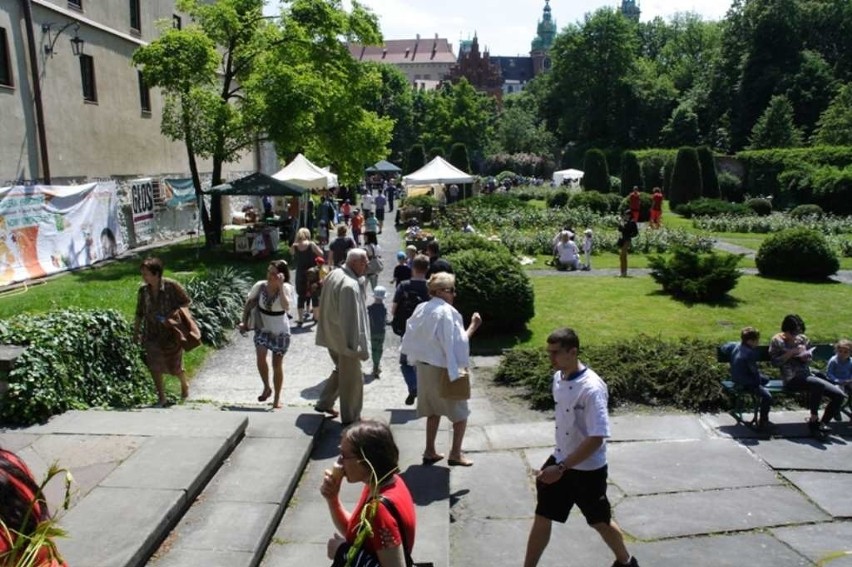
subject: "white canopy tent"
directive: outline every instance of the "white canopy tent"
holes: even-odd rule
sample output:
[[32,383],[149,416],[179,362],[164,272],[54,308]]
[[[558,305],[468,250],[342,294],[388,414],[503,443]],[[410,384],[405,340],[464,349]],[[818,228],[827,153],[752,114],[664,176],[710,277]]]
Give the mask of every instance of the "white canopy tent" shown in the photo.
[[434,159],[416,171],[403,177],[403,181],[409,185],[419,185],[433,183],[474,183],[474,177],[455,167],[439,156],[436,156]]
[[330,171],[331,165],[321,168],[326,174],[328,182],[328,187],[336,187],[339,185],[338,180],[338,176]]
[[337,176],[311,162],[302,154],[298,154],[291,162],[278,172],[271,176],[278,180],[290,182],[307,189],[324,189],[330,187],[335,186],[337,182]]
[[560,187],[566,179],[573,185],[577,185],[582,179],[584,175],[584,172],[576,169],[567,169],[565,170],[555,171],[552,178],[555,185]]

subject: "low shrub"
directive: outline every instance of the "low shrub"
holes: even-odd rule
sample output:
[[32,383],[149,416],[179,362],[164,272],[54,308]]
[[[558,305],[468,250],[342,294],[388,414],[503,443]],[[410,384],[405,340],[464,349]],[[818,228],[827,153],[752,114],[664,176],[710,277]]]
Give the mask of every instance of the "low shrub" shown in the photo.
[[773,209],[772,207],[772,203],[769,199],[763,198],[752,198],[745,201],[745,206],[749,208],[753,213],[759,216],[767,216],[771,214]]
[[[608,386],[610,408],[630,403],[639,403],[647,405],[673,407],[695,411],[716,411],[727,406],[727,400],[720,387],[720,380],[729,374],[728,365],[717,363],[715,358],[716,344],[696,339],[685,339],[677,341],[667,341],[654,337],[641,335],[615,344],[583,345],[581,336],[580,358],[602,377]],[[505,354],[495,374],[495,381],[521,388],[533,407],[540,409],[552,409],[554,405],[551,392],[552,370],[543,346],[539,348],[524,348],[512,349]]]
[[852,234],[852,217],[837,217],[829,215],[825,215],[819,218],[812,217],[794,218],[786,214],[776,212],[768,216],[759,216],[751,214],[734,216],[730,214],[723,215],[716,217],[698,217],[693,222],[695,228],[716,232],[765,233],[772,233],[793,228],[807,228],[818,231],[827,235],[835,235]]
[[445,234],[440,237],[440,245],[442,255],[447,255],[466,250],[481,250],[499,254],[505,254],[509,252],[507,248],[501,241],[490,240],[479,234],[454,231]]
[[496,253],[490,250],[472,249],[445,255],[446,259],[451,262],[457,279],[456,284],[458,292],[455,302],[455,306],[468,322],[473,312],[478,312],[482,315],[483,323],[479,332],[484,335],[507,333],[516,333],[523,329],[534,315],[534,292],[529,278],[520,265],[508,252]]
[[155,395],[141,358],[138,345],[134,342],[132,329],[119,312],[112,310],[85,311],[70,309],[35,315],[23,314],[0,322],[0,343],[27,347],[7,376],[8,390],[0,400],[0,422],[25,425],[46,421],[50,417],[68,410],[102,406],[126,408],[154,402]]
[[571,195],[568,191],[564,190],[558,190],[548,197],[546,203],[548,208],[560,208],[565,207],[568,203]]
[[796,278],[810,280],[820,280],[838,272],[840,262],[822,233],[804,228],[796,228],[774,234],[764,240],[757,253],[755,260],[757,268],[761,275],[768,277]]
[[502,183],[507,180],[511,180],[515,178],[516,174],[512,171],[508,170],[505,170],[498,173],[495,177],[498,182]]
[[435,208],[439,205],[437,199],[431,195],[416,195],[418,196],[408,197],[403,200],[402,205],[404,207],[427,208]]
[[209,272],[202,277],[195,277],[186,282],[186,290],[192,301],[190,309],[202,334],[202,341],[218,349],[228,342],[235,325],[239,321],[247,293],[253,283],[246,273],[229,267],[222,267]]
[[680,205],[676,208],[675,212],[686,218],[728,215],[741,215],[750,214],[752,210],[741,203],[732,203],[724,200],[718,199],[701,198],[691,202]]
[[[646,192],[640,192],[640,209],[639,222],[648,222],[650,219],[650,212],[652,204],[652,195]],[[630,209],[629,197],[624,197],[619,201],[618,210],[623,211]]]
[[808,217],[820,218],[823,214],[823,210],[819,205],[811,204],[804,204],[796,207],[789,212],[790,217],[797,219]]
[[731,202],[742,202],[743,198],[743,184],[741,178],[731,172],[722,170],[717,177],[722,198],[726,199]]
[[682,248],[676,248],[670,257],[652,256],[648,259],[652,278],[661,285],[664,291],[679,299],[695,302],[712,302],[721,300],[735,287],[741,274],[737,266],[742,255],[719,254],[712,252],[701,254]]
[[[574,193],[570,198],[570,208],[577,208],[584,207],[598,214],[606,214],[612,212],[611,207],[611,201],[608,194],[604,194],[597,191],[586,190]],[[618,198],[619,195],[614,196]]]

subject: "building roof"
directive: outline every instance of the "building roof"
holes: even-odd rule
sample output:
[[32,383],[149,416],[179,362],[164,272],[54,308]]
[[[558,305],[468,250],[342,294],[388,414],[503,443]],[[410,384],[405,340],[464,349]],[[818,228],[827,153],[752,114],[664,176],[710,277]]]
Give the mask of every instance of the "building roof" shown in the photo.
[[375,46],[369,46],[356,43],[348,43],[348,48],[352,57],[359,61],[372,61],[398,65],[402,64],[425,63],[439,63],[452,64],[456,62],[456,57],[452,50],[452,46],[446,38],[439,38],[437,33],[434,38],[422,38],[418,35],[415,39],[387,40],[383,45]]
[[503,81],[517,81],[523,83],[530,81],[535,76],[532,58],[527,56],[490,56],[491,62],[497,65],[500,69]]

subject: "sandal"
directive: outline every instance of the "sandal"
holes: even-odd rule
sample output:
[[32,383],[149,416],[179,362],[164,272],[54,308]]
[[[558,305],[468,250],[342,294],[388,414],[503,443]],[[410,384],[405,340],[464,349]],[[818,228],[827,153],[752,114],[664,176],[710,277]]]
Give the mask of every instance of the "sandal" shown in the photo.
[[448,459],[448,465],[453,466],[457,466],[468,467],[473,466],[474,462],[469,460],[465,457],[462,457],[458,459],[451,459],[453,458]]
[[436,454],[432,456],[423,455],[422,460],[423,465],[431,465],[436,463],[440,461],[444,458],[444,454]]

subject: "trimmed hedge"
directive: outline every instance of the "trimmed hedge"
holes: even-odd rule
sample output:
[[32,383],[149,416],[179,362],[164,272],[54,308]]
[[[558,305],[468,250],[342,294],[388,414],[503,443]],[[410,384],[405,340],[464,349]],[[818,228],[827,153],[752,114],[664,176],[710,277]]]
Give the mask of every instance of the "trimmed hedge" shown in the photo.
[[663,174],[666,167],[670,169],[673,165],[677,154],[677,150],[669,149],[647,149],[634,152],[640,164],[644,181],[646,187],[660,187],[667,191],[670,180]]
[[584,160],[584,175],[581,183],[584,189],[598,191],[603,193],[607,193],[611,191],[611,184],[609,171],[605,154],[600,149],[591,149],[586,152]]
[[716,302],[722,300],[736,285],[741,274],[737,266],[742,255],[718,254],[714,252],[702,254],[683,248],[676,248],[672,257],[652,256],[648,259],[653,280],[661,285],[664,291],[679,299],[695,302]]
[[753,198],[746,201],[744,204],[749,209],[755,214],[759,216],[769,216],[773,210],[772,202],[768,199],[762,198]]
[[684,147],[678,151],[671,177],[671,186],[668,191],[670,205],[675,207],[702,197],[702,187],[701,168],[697,152],[694,148]]
[[717,199],[721,197],[721,191],[716,168],[715,157],[711,149],[706,146],[697,147],[697,152],[701,168],[702,186],[702,197],[707,198]]
[[636,155],[634,151],[626,151],[622,154],[621,163],[621,174],[620,195],[627,196],[631,191],[634,186],[641,188],[645,187],[642,177],[642,170]]
[[804,205],[800,205],[796,207],[789,212],[790,217],[797,219],[808,217],[820,218],[823,214],[823,210],[819,205],[811,204],[806,204]]
[[805,228],[795,228],[776,233],[764,240],[759,249],[755,259],[756,265],[761,275],[769,277],[794,278],[810,280],[823,280],[836,273],[839,268],[839,261],[821,232]]
[[621,201],[620,195],[614,194],[607,194],[589,190],[590,191],[582,191],[572,194],[570,201],[570,207],[574,208],[584,207],[598,214],[617,213],[618,209],[618,205]]
[[718,199],[712,199],[702,198],[691,202],[683,204],[675,208],[675,212],[686,218],[728,215],[732,215],[737,216],[751,214],[751,209],[740,203],[733,203]]

